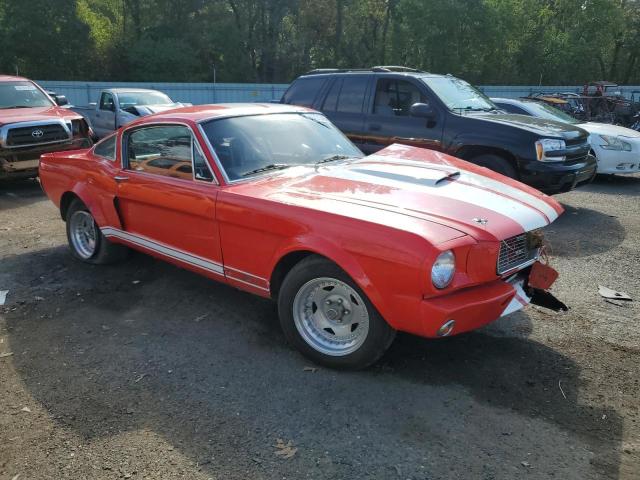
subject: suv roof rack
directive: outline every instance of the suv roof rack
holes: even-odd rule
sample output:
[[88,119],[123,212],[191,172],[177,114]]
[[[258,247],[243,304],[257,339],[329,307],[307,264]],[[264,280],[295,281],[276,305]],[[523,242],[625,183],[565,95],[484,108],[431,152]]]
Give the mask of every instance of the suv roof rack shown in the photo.
[[336,73],[365,72],[403,72],[426,73],[426,72],[416,69],[408,67],[400,66],[375,66],[368,68],[352,68],[348,69],[330,68],[324,68],[314,69],[306,73],[305,75]]

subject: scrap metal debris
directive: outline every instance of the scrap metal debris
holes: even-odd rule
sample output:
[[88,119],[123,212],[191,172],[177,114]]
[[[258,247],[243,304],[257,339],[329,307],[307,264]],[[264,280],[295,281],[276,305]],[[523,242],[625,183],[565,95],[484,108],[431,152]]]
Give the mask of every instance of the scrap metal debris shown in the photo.
[[273,454],[277,456],[284,459],[291,459],[296,453],[298,449],[294,447],[292,441],[285,443],[282,439],[278,438],[274,446],[277,450]]
[[598,285],[599,293],[603,298],[617,300],[632,301],[632,298],[626,293],[614,290],[604,286]]
[[0,306],[4,305],[6,300],[7,295],[9,292],[9,290],[0,290]]

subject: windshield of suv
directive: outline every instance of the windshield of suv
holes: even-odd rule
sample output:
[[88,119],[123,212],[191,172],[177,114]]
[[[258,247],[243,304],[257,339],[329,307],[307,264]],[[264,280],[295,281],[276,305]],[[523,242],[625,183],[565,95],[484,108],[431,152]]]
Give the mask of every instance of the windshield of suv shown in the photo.
[[22,108],[45,107],[50,107],[55,105],[50,99],[31,82],[27,81],[12,81],[8,82],[0,82],[0,109]]
[[166,94],[159,92],[120,92],[118,97],[121,108],[125,108],[133,106],[154,105],[169,105],[174,103]]
[[467,82],[463,80],[453,77],[423,77],[422,81],[427,84],[430,88],[443,102],[450,110],[488,111],[498,109],[488,97]]
[[563,122],[565,123],[576,124],[583,123],[566,113],[554,107],[544,103],[532,102],[526,102],[527,108],[533,116],[541,118]]
[[234,180],[245,178],[270,170],[275,171],[298,165],[312,165],[351,158],[360,158],[364,156],[327,118],[320,114],[294,113],[278,113],[274,114],[243,116],[209,121],[203,124],[203,128],[229,179]]

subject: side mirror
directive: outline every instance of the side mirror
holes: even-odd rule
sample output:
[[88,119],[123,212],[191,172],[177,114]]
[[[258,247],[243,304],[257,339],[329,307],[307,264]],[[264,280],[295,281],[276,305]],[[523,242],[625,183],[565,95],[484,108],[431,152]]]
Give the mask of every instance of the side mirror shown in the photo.
[[429,104],[425,103],[414,103],[410,108],[410,115],[414,117],[432,119],[436,116],[436,112]]
[[54,96],[54,100],[57,105],[60,106],[64,106],[69,104],[68,99],[65,97],[67,96],[57,94],[57,95]]

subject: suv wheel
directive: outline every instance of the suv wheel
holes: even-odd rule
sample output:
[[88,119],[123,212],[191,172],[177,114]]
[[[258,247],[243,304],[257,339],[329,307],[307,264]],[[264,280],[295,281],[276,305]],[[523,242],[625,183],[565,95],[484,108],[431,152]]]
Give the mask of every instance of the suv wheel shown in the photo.
[[484,154],[473,158],[471,162],[480,166],[482,166],[508,177],[514,179],[518,178],[516,170],[511,163],[502,157],[494,154]]

